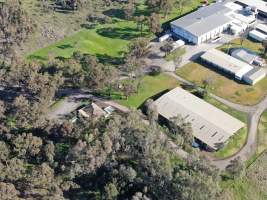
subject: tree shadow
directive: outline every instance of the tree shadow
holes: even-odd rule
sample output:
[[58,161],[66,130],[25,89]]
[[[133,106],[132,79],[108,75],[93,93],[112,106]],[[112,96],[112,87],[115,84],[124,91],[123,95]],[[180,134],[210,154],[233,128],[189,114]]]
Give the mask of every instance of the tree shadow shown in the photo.
[[125,15],[123,10],[121,9],[108,9],[110,10],[103,11],[103,14],[110,17],[115,18],[121,19],[125,19]]
[[104,64],[105,65],[109,65],[107,64],[114,65],[120,65],[125,63],[123,62],[125,62],[123,57],[113,57],[106,54],[96,54],[96,56],[100,63]]
[[99,35],[110,38],[115,38],[119,39],[130,40],[138,37],[139,35],[140,37],[140,32],[136,29],[128,27],[124,28],[113,28],[110,27],[106,28],[98,29],[97,32]]
[[57,48],[63,49],[74,48],[73,45],[69,44],[61,44],[63,45],[58,45]]
[[91,29],[95,29],[97,24],[94,24],[84,23],[80,25],[82,27],[80,28]]
[[46,58],[42,56],[36,55],[29,55],[27,58],[27,59],[32,60],[37,60],[46,61]]

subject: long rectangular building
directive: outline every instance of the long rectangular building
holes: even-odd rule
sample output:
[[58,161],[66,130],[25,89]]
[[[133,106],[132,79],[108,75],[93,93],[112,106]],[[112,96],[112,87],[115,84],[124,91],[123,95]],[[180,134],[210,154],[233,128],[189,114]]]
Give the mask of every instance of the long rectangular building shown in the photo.
[[236,79],[241,80],[242,80],[244,75],[248,72],[252,70],[253,68],[252,66],[227,54],[223,53],[223,52],[216,49],[212,49],[208,51],[201,56],[201,59],[208,63],[209,63],[215,67],[216,67],[228,73],[233,75]]
[[208,103],[179,87],[177,87],[159,98],[159,99],[155,101],[159,114],[163,117],[168,120],[179,115],[184,118],[186,122],[192,123],[193,133],[194,137],[199,140],[213,150],[217,150],[223,144],[240,129],[246,125],[237,119]]

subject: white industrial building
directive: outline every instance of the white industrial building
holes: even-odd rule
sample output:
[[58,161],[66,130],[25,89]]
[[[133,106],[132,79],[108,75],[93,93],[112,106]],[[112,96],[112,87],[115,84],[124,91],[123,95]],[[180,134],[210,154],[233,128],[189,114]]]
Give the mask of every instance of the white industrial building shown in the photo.
[[237,119],[208,103],[186,91],[178,87],[165,94],[155,101],[160,117],[161,116],[168,120],[179,115],[183,118],[186,122],[191,123],[193,130],[193,134],[196,139],[202,143],[206,144],[208,149],[215,150],[219,149],[224,143],[239,130],[245,126],[245,124]]
[[225,6],[224,3],[215,3],[205,7],[201,8],[194,12],[176,20],[171,23],[172,32],[175,34],[191,43],[198,44],[202,43],[212,38],[214,38],[227,29],[233,20],[233,19],[227,16],[235,11]]
[[218,37],[224,30],[230,29],[234,35],[239,34],[256,23],[256,18],[254,14],[248,14],[241,5],[239,5],[233,2],[225,1],[227,2],[217,2],[205,7],[203,7],[192,13],[178,19],[172,22],[171,23],[172,32],[177,36],[182,38],[188,42],[196,44],[200,44],[208,40]]
[[242,80],[249,84],[253,85],[265,77],[266,73],[265,72],[264,74],[265,70],[255,70],[255,68],[249,64],[229,55],[224,53],[223,52],[216,49],[211,49],[203,54],[201,57],[202,60],[207,63],[225,72],[230,74],[236,78],[238,80]]
[[208,51],[201,56],[201,59],[207,63],[209,63],[216,67],[234,76],[236,79],[241,80],[242,80],[244,74],[245,74],[254,68],[250,65],[227,54],[223,53],[223,52],[216,49],[212,49]]

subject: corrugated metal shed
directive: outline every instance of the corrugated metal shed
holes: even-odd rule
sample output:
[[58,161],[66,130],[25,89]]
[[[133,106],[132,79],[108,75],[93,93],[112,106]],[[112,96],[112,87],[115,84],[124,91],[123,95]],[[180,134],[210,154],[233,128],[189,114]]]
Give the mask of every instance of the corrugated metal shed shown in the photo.
[[219,109],[197,97],[179,87],[172,90],[161,97],[155,101],[158,111],[160,115],[167,119],[180,115],[188,122],[192,124],[193,132],[194,137],[195,137],[215,150],[218,149],[219,145],[224,143],[240,129],[245,126],[245,124],[233,117]]

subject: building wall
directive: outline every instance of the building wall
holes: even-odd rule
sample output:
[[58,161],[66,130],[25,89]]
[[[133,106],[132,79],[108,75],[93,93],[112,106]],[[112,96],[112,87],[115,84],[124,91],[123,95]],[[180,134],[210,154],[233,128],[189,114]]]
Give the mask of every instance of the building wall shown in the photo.
[[198,37],[197,37],[184,29],[183,28],[172,25],[171,24],[172,31],[179,36],[191,43],[197,44],[198,42]]
[[200,36],[196,36],[182,28],[183,27],[178,27],[174,25],[171,25],[172,29],[173,32],[184,39],[185,39],[189,42],[191,42],[195,44],[200,44],[208,40],[213,38],[219,34],[221,33],[228,28],[230,23],[227,23],[222,26],[218,27],[217,28],[210,31]]
[[265,77],[265,74],[262,74],[262,75],[253,80],[248,77],[244,76],[243,79],[245,82],[251,85],[253,85],[260,81],[261,80]]

